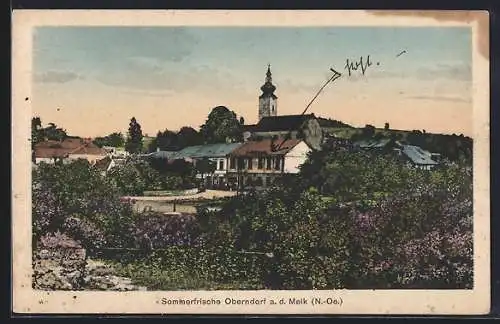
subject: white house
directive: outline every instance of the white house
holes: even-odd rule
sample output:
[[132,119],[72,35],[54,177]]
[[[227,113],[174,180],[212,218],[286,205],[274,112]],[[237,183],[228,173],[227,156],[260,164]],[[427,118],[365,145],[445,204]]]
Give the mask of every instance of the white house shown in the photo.
[[275,179],[284,174],[296,174],[300,172],[300,167],[307,159],[308,153],[312,150],[303,139],[291,139],[275,138],[273,139],[265,139],[258,141],[250,141],[246,142],[230,154],[230,166],[228,176],[229,182],[236,181],[239,187],[253,186],[258,187],[265,187],[273,183]]
[[33,154],[34,154],[35,163],[45,162],[46,163],[54,163],[59,160],[65,163],[69,162],[73,160],[82,159],[89,161],[89,163],[93,164],[97,161],[102,159],[107,156],[108,153],[103,149],[98,147],[89,140],[86,139],[70,137],[61,141],[55,141],[51,140],[38,143],[35,147]]

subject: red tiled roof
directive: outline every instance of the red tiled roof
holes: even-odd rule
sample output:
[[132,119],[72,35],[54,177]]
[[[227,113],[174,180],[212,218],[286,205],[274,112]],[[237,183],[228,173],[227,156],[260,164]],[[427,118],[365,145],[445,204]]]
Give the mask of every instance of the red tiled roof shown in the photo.
[[58,148],[40,147],[36,148],[35,149],[35,157],[38,158],[45,158],[64,157],[68,155],[68,154],[67,150]]
[[250,141],[246,142],[238,148],[231,153],[231,155],[236,156],[247,156],[270,155],[282,155],[287,153],[303,140],[297,139],[292,139],[284,140],[280,138],[277,139],[266,139],[259,141]]
[[60,142],[51,140],[38,143],[35,147],[35,157],[41,158],[63,157],[71,154],[77,154],[100,155],[106,155],[106,151],[104,149],[100,148],[91,142],[80,138],[68,138]]

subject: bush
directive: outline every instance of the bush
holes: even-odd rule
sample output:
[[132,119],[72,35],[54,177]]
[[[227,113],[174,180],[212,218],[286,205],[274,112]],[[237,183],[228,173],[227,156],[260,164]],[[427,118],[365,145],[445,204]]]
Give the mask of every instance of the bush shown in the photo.
[[120,201],[120,196],[117,188],[96,170],[90,167],[86,161],[78,160],[67,164],[53,165],[40,164],[33,174],[33,193],[32,197],[33,225],[33,236],[35,245],[42,234],[61,230],[67,234],[76,236],[90,247],[100,246],[104,243],[120,246],[130,245],[132,217],[132,209],[129,203]]

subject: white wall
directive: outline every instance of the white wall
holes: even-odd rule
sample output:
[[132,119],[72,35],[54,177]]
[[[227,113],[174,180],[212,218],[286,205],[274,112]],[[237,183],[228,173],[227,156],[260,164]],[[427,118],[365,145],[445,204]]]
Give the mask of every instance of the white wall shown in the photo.
[[307,159],[307,155],[311,150],[307,144],[303,140],[292,149],[292,150],[285,155],[284,168],[284,173],[297,173],[300,171],[299,168]]
[[35,161],[36,164],[43,162],[49,164],[54,164],[54,159],[52,158],[39,158],[37,157]]
[[106,157],[106,155],[100,155],[82,154],[70,154],[68,158],[68,159],[73,160],[81,159],[85,159],[91,163],[92,164],[96,162],[98,160],[100,160]]

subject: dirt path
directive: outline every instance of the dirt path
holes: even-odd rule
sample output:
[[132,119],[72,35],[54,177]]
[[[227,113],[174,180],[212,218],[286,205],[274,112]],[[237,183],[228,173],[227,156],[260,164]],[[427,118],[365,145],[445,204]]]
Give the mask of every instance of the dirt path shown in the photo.
[[140,201],[173,201],[186,200],[209,199],[215,199],[225,197],[231,197],[236,195],[236,191],[207,190],[207,191],[200,193],[190,195],[176,196],[127,196],[122,198],[129,199]]

